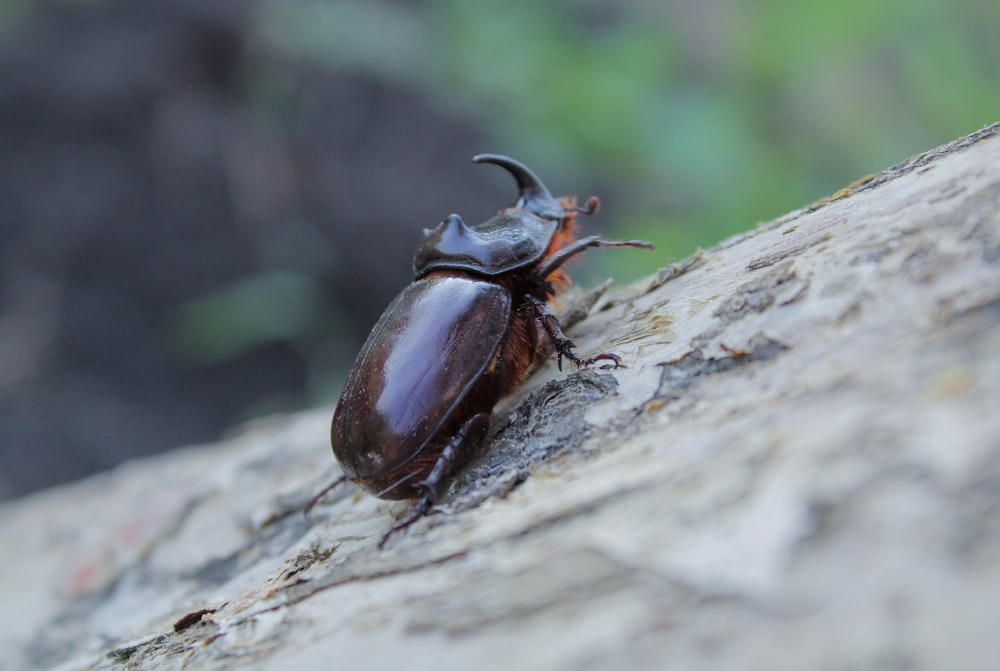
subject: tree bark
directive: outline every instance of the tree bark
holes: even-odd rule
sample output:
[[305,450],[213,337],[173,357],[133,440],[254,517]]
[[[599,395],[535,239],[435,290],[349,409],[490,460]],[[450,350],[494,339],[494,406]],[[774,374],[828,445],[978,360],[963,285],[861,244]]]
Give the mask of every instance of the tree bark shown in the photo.
[[995,618],[1000,597],[1000,124],[994,124],[662,270],[657,275],[601,297],[569,331],[583,357],[612,349],[628,367],[559,373],[551,362],[496,410],[487,454],[458,477],[433,513],[377,551],[374,544],[406,507],[347,490],[305,519],[295,508],[338,472],[326,442],[330,409],[253,423],[217,445],[195,447],[129,464],[108,474],[2,506],[1,668],[171,668],[684,669],[994,669],[1000,654]]

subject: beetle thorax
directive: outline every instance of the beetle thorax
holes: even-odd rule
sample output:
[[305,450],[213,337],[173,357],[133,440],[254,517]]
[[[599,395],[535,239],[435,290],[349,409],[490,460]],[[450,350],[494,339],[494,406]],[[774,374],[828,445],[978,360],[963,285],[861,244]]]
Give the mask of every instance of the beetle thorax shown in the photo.
[[433,229],[426,229],[414,260],[414,270],[418,278],[434,271],[447,270],[467,271],[490,277],[529,267],[543,258],[560,226],[560,221],[543,218],[521,209],[511,208],[476,226],[467,226],[458,215],[452,214]]

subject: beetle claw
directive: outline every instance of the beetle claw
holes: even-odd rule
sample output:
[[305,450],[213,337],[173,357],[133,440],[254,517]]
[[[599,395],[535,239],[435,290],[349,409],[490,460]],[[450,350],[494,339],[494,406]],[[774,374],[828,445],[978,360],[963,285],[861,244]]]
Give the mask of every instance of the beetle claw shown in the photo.
[[573,351],[575,344],[567,338],[564,337],[560,339],[556,339],[557,365],[560,372],[562,371],[562,361],[563,357],[572,362],[578,369],[580,364],[580,360]]
[[621,357],[616,354],[608,352],[605,352],[583,360],[578,363],[578,367],[588,367],[599,361],[608,361],[612,362],[601,367],[603,368],[611,368],[615,369],[623,367]]

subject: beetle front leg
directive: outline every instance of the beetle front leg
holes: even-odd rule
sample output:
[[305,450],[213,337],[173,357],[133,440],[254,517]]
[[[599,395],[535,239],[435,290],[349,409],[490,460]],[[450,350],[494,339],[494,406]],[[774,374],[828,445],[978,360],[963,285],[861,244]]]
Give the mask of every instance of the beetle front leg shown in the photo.
[[393,533],[404,530],[428,513],[443,490],[444,486],[454,474],[458,467],[477,451],[487,432],[490,414],[480,413],[470,417],[446,444],[429,475],[417,485],[420,493],[406,517],[397,522],[384,533],[378,544],[380,551]]
[[557,355],[557,367],[561,372],[563,356],[579,368],[589,366],[599,361],[611,361],[616,369],[621,366],[621,359],[618,355],[609,352],[601,353],[583,360],[573,352],[575,345],[563,332],[557,318],[548,309],[545,303],[530,295],[527,298],[531,307],[536,325],[542,329],[554,344]]
[[593,235],[578,240],[560,249],[546,258],[535,271],[540,278],[546,278],[553,272],[558,269],[569,259],[591,247],[635,247],[649,249],[655,249],[654,244],[640,240],[618,241],[604,239],[597,235]]

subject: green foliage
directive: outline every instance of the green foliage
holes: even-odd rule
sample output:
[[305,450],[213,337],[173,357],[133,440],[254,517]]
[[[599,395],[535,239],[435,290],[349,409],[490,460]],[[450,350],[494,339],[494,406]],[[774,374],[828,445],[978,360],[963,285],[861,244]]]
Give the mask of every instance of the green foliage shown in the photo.
[[264,343],[277,340],[292,342],[301,341],[317,328],[316,319],[326,311],[322,290],[303,274],[286,271],[276,271],[257,275],[221,288],[185,305],[173,317],[173,338],[187,359],[197,364],[212,364],[231,360]]
[[[593,254],[572,274],[586,285],[610,275],[624,282],[835,191],[855,179],[997,120],[1000,112],[1000,4],[994,0],[779,0],[690,2],[583,0],[413,0],[257,0],[245,89],[237,95],[248,111],[281,126],[295,88],[275,62],[304,59],[330,69],[356,71],[407,90],[446,117],[474,121],[492,137],[482,150],[509,153],[533,166],[554,190],[594,188],[606,205],[593,230],[654,241],[659,251]],[[210,365],[235,359],[266,342],[283,341],[299,348],[313,373],[312,393],[330,392],[345,315],[318,287],[331,260],[314,240],[265,241],[267,271],[193,301],[173,315],[172,341],[197,365]],[[0,40],[16,32],[16,19],[39,0],[8,0],[0,5]],[[52,0],[84,14],[131,0]],[[289,224],[280,229],[291,235],[301,230]]]
[[[474,120],[493,136],[487,150],[512,154],[535,168],[556,191],[591,183],[606,200],[598,228],[616,235],[649,239],[660,247],[655,254],[592,254],[585,271],[573,270],[587,284],[611,275],[620,281],[632,279],[726,237],[829,194],[853,180],[997,120],[1000,109],[1000,4],[992,0],[823,0],[807,3],[791,0],[708,0],[700,3],[591,0],[426,0],[405,3],[389,0],[257,0],[256,29],[263,52],[312,61],[332,69],[358,71],[409,91],[446,116]],[[176,334],[193,360],[224,361],[270,339],[300,343],[318,328],[308,315],[329,313],[305,275],[265,274],[201,299],[178,314]],[[281,116],[282,98],[293,93],[265,69],[251,76],[245,104]],[[16,0],[0,16],[0,22],[31,2]]]
[[[528,1],[447,0],[421,3],[354,1],[271,0],[260,14],[262,30],[271,43],[337,67],[359,69],[411,88],[447,114],[474,117],[493,131],[498,145],[566,185],[586,174],[620,193],[613,214],[622,235],[643,235],[660,244],[666,256],[675,258],[828,194],[852,180],[996,120],[1000,107],[1000,39],[1000,5],[990,0],[846,0],[813,2],[717,0],[703,3]],[[619,280],[642,275],[663,261],[663,253],[643,264],[608,253],[600,261],[627,264],[615,269]]]

